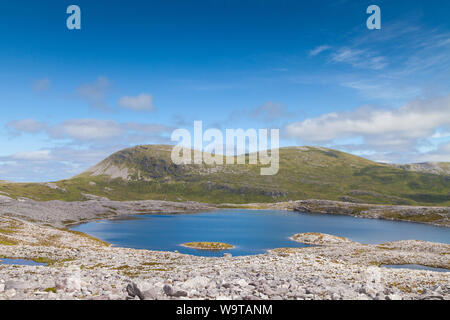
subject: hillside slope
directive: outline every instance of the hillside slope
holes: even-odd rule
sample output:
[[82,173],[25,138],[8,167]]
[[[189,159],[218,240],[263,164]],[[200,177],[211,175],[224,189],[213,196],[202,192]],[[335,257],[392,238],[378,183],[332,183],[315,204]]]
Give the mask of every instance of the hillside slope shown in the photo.
[[182,201],[192,200],[210,203],[233,203],[272,202],[307,199],[323,199],[365,203],[450,206],[450,176],[416,172],[373,162],[366,159],[335,150],[315,147],[289,147],[280,149],[280,168],[277,175],[261,177],[258,165],[224,165],[218,166],[196,165],[174,165],[169,157],[173,146],[149,145],[125,149],[115,153],[85,172],[71,179],[59,181],[51,184],[36,184],[0,183],[0,193],[14,197],[22,196],[40,200],[60,199],[69,201],[86,199],[86,194],[106,197],[115,200],[141,200],[148,199]]

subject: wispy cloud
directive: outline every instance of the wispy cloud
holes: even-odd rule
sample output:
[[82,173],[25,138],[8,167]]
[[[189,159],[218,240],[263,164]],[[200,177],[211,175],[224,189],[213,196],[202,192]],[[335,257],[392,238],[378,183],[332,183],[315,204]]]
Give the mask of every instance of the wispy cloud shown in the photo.
[[309,54],[310,56],[314,56],[318,55],[323,52],[328,50],[332,48],[331,47],[327,45],[323,45],[319,46],[310,51]]
[[346,47],[339,49],[331,55],[331,61],[336,62],[349,64],[357,68],[365,69],[380,70],[385,68],[388,64],[386,58],[382,56],[376,55],[370,51],[366,50],[354,49]]
[[398,83],[392,79],[380,78],[376,77],[371,79],[363,79],[343,81],[337,83],[338,85],[356,90],[364,97],[370,99],[382,99],[390,101],[406,99],[411,99],[420,95],[423,89],[419,87],[402,83]]
[[[427,86],[435,86],[445,93],[449,90],[448,76],[450,71],[450,32],[441,28],[431,29],[421,25],[418,21],[412,20],[394,21],[384,21],[382,30],[378,32],[370,32],[358,30],[347,35],[347,41],[330,44],[326,51],[322,51],[320,46],[311,50],[311,54],[324,52],[324,66],[327,70],[325,77],[331,77],[337,80],[335,84],[356,90],[365,98],[386,100],[390,103],[392,99],[404,101],[413,97],[420,97],[424,95]],[[333,70],[332,65],[337,65],[339,69]],[[340,68],[346,65],[352,68]]]

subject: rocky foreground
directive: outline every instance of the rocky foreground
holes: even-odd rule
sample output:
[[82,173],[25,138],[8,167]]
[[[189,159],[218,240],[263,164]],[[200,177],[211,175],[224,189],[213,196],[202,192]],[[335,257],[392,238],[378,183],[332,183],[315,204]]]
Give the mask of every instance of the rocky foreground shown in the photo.
[[221,258],[192,256],[173,252],[162,252],[111,247],[107,244],[84,234],[35,223],[16,217],[0,215],[0,258],[24,258],[47,263],[47,266],[26,266],[0,265],[0,299],[315,299],[450,299],[450,273],[441,272],[383,268],[381,264],[417,264],[450,269],[450,245],[420,241],[401,241],[375,245],[363,245],[344,238],[312,233],[292,235],[292,240],[314,245],[302,248],[280,248],[261,255],[237,257],[227,255]]

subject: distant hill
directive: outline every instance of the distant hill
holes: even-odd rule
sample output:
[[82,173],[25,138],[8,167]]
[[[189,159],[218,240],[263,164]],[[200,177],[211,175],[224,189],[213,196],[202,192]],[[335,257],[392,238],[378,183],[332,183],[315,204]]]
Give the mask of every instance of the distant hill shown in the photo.
[[429,173],[437,174],[450,175],[450,162],[423,162],[425,163],[403,164],[393,164],[393,166],[399,168],[411,171]]
[[92,195],[107,197],[113,200],[131,200],[158,199],[180,201],[192,200],[211,203],[233,203],[272,202],[307,199],[322,199],[369,203],[450,206],[450,176],[429,173],[424,170],[417,172],[375,162],[346,153],[330,149],[317,147],[289,147],[280,149],[280,168],[277,175],[261,177],[258,165],[223,165],[219,166],[197,165],[175,165],[170,158],[172,146],[160,145],[146,145],[125,149],[115,153],[85,172],[71,179],[59,181],[51,184],[38,184],[0,183],[0,191],[15,197],[21,196],[41,200],[59,199],[64,200],[81,200]]

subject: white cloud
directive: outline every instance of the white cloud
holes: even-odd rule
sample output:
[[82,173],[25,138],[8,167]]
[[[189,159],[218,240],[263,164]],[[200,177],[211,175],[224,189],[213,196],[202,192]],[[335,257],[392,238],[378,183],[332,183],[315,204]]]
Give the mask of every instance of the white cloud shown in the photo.
[[23,120],[13,121],[9,122],[6,126],[8,130],[14,134],[29,133],[36,133],[41,131],[47,126],[45,123],[37,121],[33,119],[25,119]]
[[64,139],[66,138],[84,141],[102,140],[114,138],[121,136],[123,133],[123,129],[120,124],[114,121],[91,119],[76,119],[74,120],[70,120],[49,129],[49,132],[52,137],[58,139]]
[[450,137],[450,132],[437,132],[430,137],[432,138],[438,139],[443,138]]
[[41,161],[50,160],[51,158],[50,150],[38,150],[40,151],[21,152],[14,154],[11,158],[15,160],[22,160],[37,161]]
[[154,110],[153,101],[153,97],[152,95],[143,93],[139,95],[134,97],[130,96],[125,96],[119,99],[119,106],[137,111],[150,111]]
[[93,143],[107,145],[120,143],[124,144],[129,143],[143,143],[156,142],[161,143],[170,141],[168,137],[173,128],[168,126],[154,123],[145,123],[131,122],[121,123],[111,120],[87,119],[73,119],[57,124],[50,125],[31,119],[27,119],[8,123],[6,127],[13,137],[23,133],[34,134],[45,133],[52,139],[57,140],[68,140],[72,144],[84,145]]
[[114,145],[104,149],[100,146],[94,146],[90,148],[64,147],[54,148],[50,150],[45,150],[17,153],[13,155],[0,157],[0,178],[7,180],[21,182],[36,181],[34,182],[53,181],[69,178],[82,172],[114,152],[125,147],[124,145]]
[[170,133],[172,128],[158,124],[130,122],[122,123],[110,120],[86,119],[74,119],[57,124],[50,125],[33,134],[41,133],[49,135],[47,143],[51,143],[55,146],[47,150],[31,151],[25,150],[21,152],[7,156],[0,156],[0,177],[5,180],[18,181],[53,181],[68,178],[82,172],[114,152],[134,145],[158,143],[165,144],[170,143]]
[[338,112],[325,114],[321,116],[290,124],[286,128],[287,133],[291,136],[302,140],[317,143],[330,143],[338,139],[363,136],[365,144],[374,147],[379,147],[389,150],[397,148],[411,149],[411,145],[417,145],[420,139],[430,138],[435,132],[437,128],[450,126],[450,95],[443,98],[424,100],[414,100],[397,109],[382,109],[365,106],[350,112]]
[[437,149],[431,152],[421,155],[418,156],[416,161],[414,162],[450,162],[450,143],[446,143],[439,145]]

